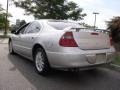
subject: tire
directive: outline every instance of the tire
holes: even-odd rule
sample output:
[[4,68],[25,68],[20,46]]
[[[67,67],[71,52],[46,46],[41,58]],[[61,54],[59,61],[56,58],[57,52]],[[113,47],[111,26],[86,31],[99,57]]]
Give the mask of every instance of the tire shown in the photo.
[[12,41],[9,41],[9,53],[11,54],[15,54],[15,52],[13,50]]
[[90,68],[92,69],[88,69],[87,71],[92,72],[96,72],[97,70],[97,68]]
[[50,69],[49,63],[48,62],[47,57],[44,50],[41,48],[37,48],[35,52],[34,58],[36,71],[40,74],[43,75],[47,75]]

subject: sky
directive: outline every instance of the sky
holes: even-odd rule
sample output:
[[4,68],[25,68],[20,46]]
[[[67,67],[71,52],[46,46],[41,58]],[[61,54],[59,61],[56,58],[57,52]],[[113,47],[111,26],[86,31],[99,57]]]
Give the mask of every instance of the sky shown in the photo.
[[[67,1],[72,1],[76,3],[77,3],[80,8],[83,8],[83,13],[85,13],[88,15],[80,22],[84,22],[90,25],[94,25],[94,20],[95,16],[94,16],[93,12],[98,12],[99,14],[97,16],[96,22],[96,26],[101,29],[105,29],[107,28],[106,23],[106,21],[108,21],[115,16],[120,16],[120,0],[69,0]],[[16,19],[27,20],[25,21],[29,22],[34,20],[34,17],[31,15],[28,16],[24,15],[24,10],[20,8],[16,8],[12,3],[9,3],[9,13],[11,13],[13,17],[9,18],[9,19],[12,25],[13,24],[16,22]],[[6,4],[7,0],[0,0],[0,2],[2,5],[5,10],[6,8]]]

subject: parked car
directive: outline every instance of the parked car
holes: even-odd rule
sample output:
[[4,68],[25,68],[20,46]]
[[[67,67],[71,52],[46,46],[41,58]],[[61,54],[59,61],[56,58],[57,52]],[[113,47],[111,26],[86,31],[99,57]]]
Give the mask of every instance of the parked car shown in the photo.
[[113,46],[112,46],[110,37],[106,34],[98,32],[96,32],[93,30],[88,30],[90,31],[85,30],[85,28],[74,22],[58,20],[37,20],[39,21],[34,21],[30,23],[28,23],[19,28],[19,29],[10,36],[9,41],[9,52],[10,54],[17,53],[35,62],[35,66],[38,73],[43,74],[43,75],[47,73],[50,69],[50,68],[63,69],[78,69],[96,67],[100,65],[106,64],[110,63],[112,59],[110,58],[113,56],[114,50]]

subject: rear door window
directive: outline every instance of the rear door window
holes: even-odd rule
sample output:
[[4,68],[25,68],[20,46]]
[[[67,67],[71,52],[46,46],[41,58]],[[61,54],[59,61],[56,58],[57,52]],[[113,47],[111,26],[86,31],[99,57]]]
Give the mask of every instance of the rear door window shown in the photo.
[[31,23],[28,23],[22,26],[17,30],[16,34],[24,34],[24,33],[26,29],[29,25]]
[[40,31],[41,27],[39,23],[37,22],[32,22],[34,23],[30,23],[32,24],[26,29],[25,34],[32,33],[36,33]]

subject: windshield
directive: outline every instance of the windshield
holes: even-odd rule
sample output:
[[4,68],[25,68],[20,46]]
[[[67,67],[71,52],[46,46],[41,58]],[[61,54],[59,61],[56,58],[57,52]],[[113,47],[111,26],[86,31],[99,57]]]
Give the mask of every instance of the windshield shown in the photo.
[[81,26],[79,24],[71,22],[48,22],[49,25],[58,30],[63,30],[68,27],[75,28],[81,28]]

